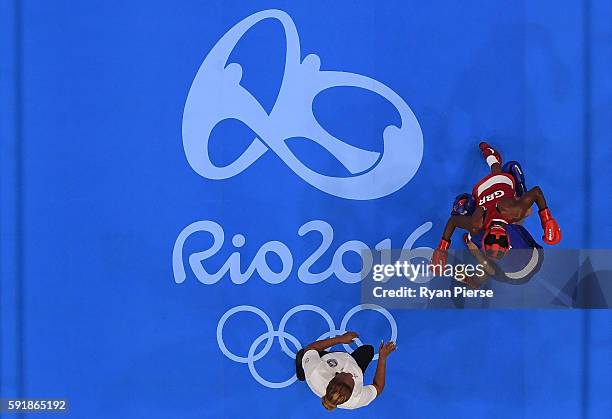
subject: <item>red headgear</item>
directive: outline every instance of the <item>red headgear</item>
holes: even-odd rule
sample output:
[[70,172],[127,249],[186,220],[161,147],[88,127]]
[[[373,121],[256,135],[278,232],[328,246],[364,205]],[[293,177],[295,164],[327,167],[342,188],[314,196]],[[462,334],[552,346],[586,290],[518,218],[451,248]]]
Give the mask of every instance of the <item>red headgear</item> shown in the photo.
[[498,260],[503,258],[506,254],[510,247],[510,242],[509,237],[503,224],[497,223],[492,223],[484,235],[482,243],[482,247],[487,257]]

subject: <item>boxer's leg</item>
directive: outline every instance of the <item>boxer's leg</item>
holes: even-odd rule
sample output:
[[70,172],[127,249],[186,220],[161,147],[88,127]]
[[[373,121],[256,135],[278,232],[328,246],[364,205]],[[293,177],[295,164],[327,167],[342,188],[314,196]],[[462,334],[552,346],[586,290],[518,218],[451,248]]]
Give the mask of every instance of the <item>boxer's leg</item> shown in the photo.
[[515,190],[516,190],[517,197],[521,197],[527,190],[524,173],[522,168],[520,164],[516,161],[510,161],[502,166],[503,172],[511,174],[515,180],[516,186]]
[[479,145],[482,155],[486,162],[489,166],[491,170],[491,173],[498,173],[502,172],[502,158],[500,153],[495,149],[485,142],[481,142]]

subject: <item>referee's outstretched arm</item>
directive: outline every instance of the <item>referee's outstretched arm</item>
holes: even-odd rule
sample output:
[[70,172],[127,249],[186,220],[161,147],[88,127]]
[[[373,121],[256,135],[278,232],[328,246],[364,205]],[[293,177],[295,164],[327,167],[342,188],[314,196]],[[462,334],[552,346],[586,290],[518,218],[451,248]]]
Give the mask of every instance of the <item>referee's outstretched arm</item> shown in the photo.
[[386,366],[387,358],[391,352],[393,352],[396,348],[395,342],[390,342],[386,343],[382,342],[379,348],[379,356],[375,373],[373,384],[377,391],[377,397],[381,394],[385,386],[386,372]]
[[328,348],[338,344],[348,344],[353,343],[353,340],[359,336],[356,332],[348,331],[342,335],[331,338],[316,341],[308,345],[305,349],[305,351],[311,350],[322,351]]

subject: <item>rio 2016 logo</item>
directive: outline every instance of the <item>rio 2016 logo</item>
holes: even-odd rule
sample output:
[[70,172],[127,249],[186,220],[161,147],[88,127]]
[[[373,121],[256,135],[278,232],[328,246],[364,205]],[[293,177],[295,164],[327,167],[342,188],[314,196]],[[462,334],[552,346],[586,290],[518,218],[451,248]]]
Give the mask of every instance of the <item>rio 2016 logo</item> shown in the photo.
[[[185,282],[186,274],[183,259],[183,247],[188,238],[197,233],[209,233],[214,241],[208,249],[190,254],[188,258],[191,269],[200,283],[207,285],[215,284],[227,274],[234,284],[244,284],[256,272],[261,279],[270,284],[277,284],[286,280],[292,272],[294,264],[294,257],[288,246],[282,242],[275,240],[264,243],[259,249],[245,272],[240,269],[242,262],[239,250],[246,242],[245,235],[235,234],[231,241],[235,250],[217,272],[209,272],[202,263],[217,254],[222,248],[225,242],[225,233],[221,225],[209,220],[194,222],[181,231],[175,243],[173,251],[173,270],[175,283]],[[297,276],[300,281],[307,284],[313,284],[321,282],[332,276],[336,276],[343,283],[355,283],[361,281],[363,272],[369,272],[372,266],[372,252],[367,244],[358,240],[350,240],[340,245],[334,252],[330,266],[321,272],[313,273],[310,268],[331,248],[334,234],[332,226],[327,222],[320,220],[312,220],[301,226],[297,233],[302,237],[308,234],[319,234],[321,238],[319,245],[299,266]],[[417,228],[405,241],[402,247],[403,258],[431,257],[431,248],[414,248],[415,241],[432,228],[432,222],[426,222]],[[343,263],[344,254],[354,252],[360,257],[363,265],[361,271],[353,272],[346,268]],[[266,259],[267,254],[275,254],[282,264],[280,272],[273,271]],[[389,237],[373,246],[377,251],[390,250],[394,248]]]
[[[311,53],[301,61],[300,43],[297,30],[289,15],[279,10],[266,10],[251,15],[234,26],[219,40],[205,58],[193,81],[185,104],[182,129],[184,150],[190,166],[204,178],[219,180],[229,178],[245,170],[265,153],[271,150],[305,181],[322,191],[337,197],[358,200],[372,200],[393,193],[409,182],[419,168],[423,152],[423,138],[419,123],[409,107],[399,95],[383,84],[371,78],[353,73],[321,70],[319,57]],[[401,118],[401,127],[387,126],[383,132],[384,148],[383,153],[359,149],[332,136],[316,121],[312,109],[313,100],[321,91],[342,86],[360,88],[373,92],[387,99],[397,110]],[[182,255],[185,242],[193,233],[202,232],[213,235],[213,243],[208,249],[191,254],[188,258],[191,269],[201,283],[209,285],[218,282],[226,273],[235,284],[245,283],[254,273],[270,284],[282,283],[291,274],[294,263],[292,252],[284,243],[274,240],[262,245],[245,272],[240,271],[240,252],[234,251],[218,272],[207,272],[202,263],[219,252],[224,244],[224,228],[213,220],[195,221],[183,229],[175,241],[173,252],[173,270],[175,282],[182,283],[187,279]],[[247,31],[264,19],[277,19],[283,26],[286,38],[285,68],[280,90],[270,114],[241,84],[242,68],[238,63],[228,63],[230,54]],[[297,276],[301,282],[311,284],[320,282],[333,275],[347,284],[361,281],[360,272],[352,272],[343,267],[342,258],[346,252],[359,253],[365,266],[369,259],[362,254],[371,247],[361,241],[351,240],[337,247],[330,267],[319,273],[312,273],[309,268],[329,249],[333,239],[333,227],[323,220],[311,220],[298,229],[299,237],[317,231],[321,236],[320,246],[299,265]],[[209,156],[208,141],[214,126],[227,119],[237,119],[250,127],[257,135],[242,154],[226,166],[214,166]],[[319,144],[337,158],[354,176],[342,177],[328,176],[313,171],[297,159],[284,142],[294,137],[307,138]],[[416,251],[420,254],[429,248],[413,248],[415,241],[432,228],[432,222],[425,222],[410,234],[401,248],[406,251]],[[274,272],[265,261],[268,253],[274,253],[282,262],[281,272]],[[232,236],[233,249],[238,250],[245,245],[246,239],[242,234]],[[391,240],[387,238],[373,246],[378,250],[392,249]]]
[[[398,190],[410,181],[419,168],[423,153],[423,137],[419,123],[408,105],[397,93],[377,80],[354,73],[335,71],[320,71],[320,57],[309,53],[302,62],[298,33],[293,21],[285,12],[278,10],[266,10],[251,15],[234,26],[214,46],[202,63],[190,88],[184,109],[182,129],[184,151],[191,167],[204,178],[218,180],[230,178],[244,171],[270,149],[294,172],[307,183],[326,193],[343,198],[358,200],[370,200],[386,196]],[[401,126],[387,126],[383,132],[384,152],[380,153],[357,148],[331,135],[316,121],[312,108],[315,97],[323,91],[335,87],[353,87],[373,92],[389,101],[397,110],[401,118]],[[228,63],[229,57],[239,41],[248,30],[265,19],[277,19],[283,26],[286,39],[285,67],[281,87],[271,112],[267,113],[258,101],[241,85],[242,67],[236,63]],[[240,120],[255,132],[257,136],[240,156],[226,166],[216,166],[209,157],[208,142],[215,125],[227,119]],[[306,138],[317,143],[333,155],[353,175],[345,177],[328,176],[311,170],[296,157],[285,143],[287,139],[297,137]]]

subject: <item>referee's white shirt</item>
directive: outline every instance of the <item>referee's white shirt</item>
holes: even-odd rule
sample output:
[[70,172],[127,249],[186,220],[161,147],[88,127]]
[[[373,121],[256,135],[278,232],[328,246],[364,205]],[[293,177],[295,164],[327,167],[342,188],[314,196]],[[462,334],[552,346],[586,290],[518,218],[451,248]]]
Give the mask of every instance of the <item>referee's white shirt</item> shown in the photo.
[[320,397],[325,395],[327,386],[337,373],[341,372],[350,373],[353,377],[355,384],[350,398],[345,403],[338,405],[338,408],[351,409],[355,409],[369,404],[377,397],[377,389],[372,385],[363,386],[363,374],[355,359],[350,354],[343,352],[338,352],[328,353],[321,358],[316,350],[309,350],[304,353],[302,361],[302,365],[305,372],[306,381],[311,390]]

